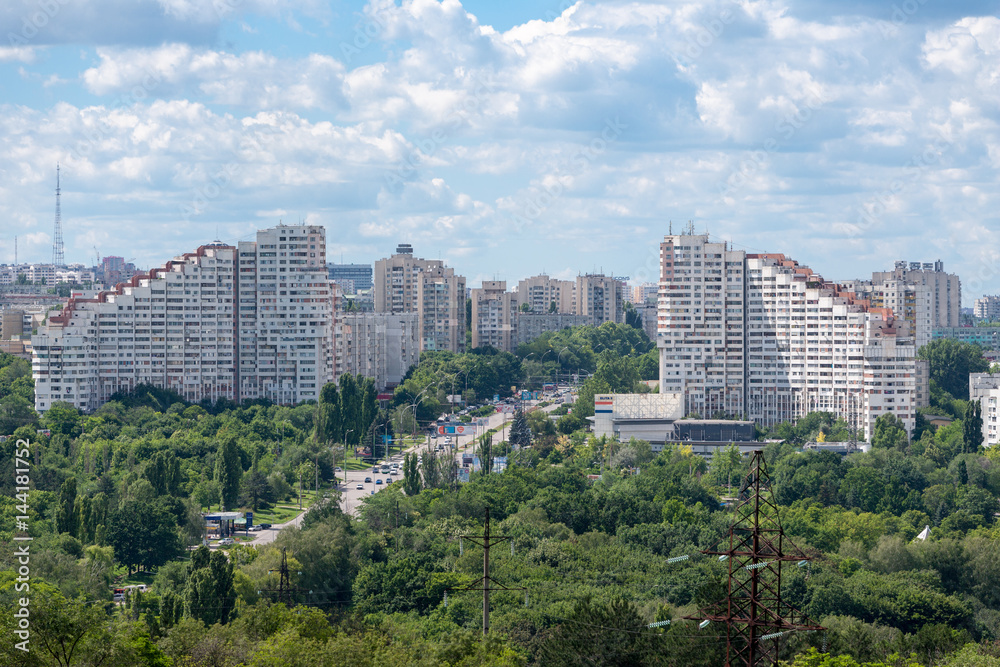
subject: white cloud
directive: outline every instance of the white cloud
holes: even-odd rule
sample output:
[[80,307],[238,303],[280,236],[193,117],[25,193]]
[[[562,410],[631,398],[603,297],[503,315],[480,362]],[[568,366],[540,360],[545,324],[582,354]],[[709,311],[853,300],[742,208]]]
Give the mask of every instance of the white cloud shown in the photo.
[[[356,58],[347,59],[334,39],[323,53],[220,47],[202,38],[229,20],[235,34],[252,14],[300,24],[303,33],[320,34],[332,21],[325,7],[263,0],[241,4],[220,19],[192,0],[163,0],[138,6],[175,24],[182,38],[98,40],[97,58],[79,77],[96,104],[0,107],[0,147],[9,163],[0,192],[0,214],[19,230],[49,228],[51,165],[60,158],[66,166],[66,210],[80,213],[71,228],[82,239],[127,238],[138,216],[167,241],[138,240],[136,252],[162,259],[164,242],[186,249],[217,224],[241,234],[276,217],[300,217],[325,223],[339,247],[374,254],[389,252],[400,239],[449,256],[470,276],[504,270],[509,280],[550,267],[604,268],[625,275],[651,273],[657,235],[688,220],[752,249],[784,252],[834,278],[862,275],[894,258],[940,255],[949,267],[984,265],[983,248],[999,245],[997,169],[1000,164],[1000,18],[961,16],[930,5],[892,26],[888,9],[854,3],[856,15],[830,16],[814,3],[776,0],[655,2],[633,1],[582,2],[502,32],[484,24],[456,0],[373,0],[364,11],[373,42]],[[21,53],[6,60],[25,63],[28,86],[49,80]],[[863,219],[864,207],[884,200],[877,215]],[[616,118],[622,129],[608,136],[608,123]]]

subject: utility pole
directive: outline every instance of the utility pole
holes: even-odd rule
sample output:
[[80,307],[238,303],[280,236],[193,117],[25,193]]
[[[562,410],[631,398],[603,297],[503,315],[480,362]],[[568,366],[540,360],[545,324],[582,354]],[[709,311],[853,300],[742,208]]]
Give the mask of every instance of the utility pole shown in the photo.
[[[286,606],[291,607],[293,603],[293,593],[302,590],[297,587],[292,586],[290,580],[290,572],[288,568],[286,549],[282,547],[282,554],[281,563],[279,569],[279,584],[277,589],[261,589],[257,593],[268,592],[277,592],[277,602],[284,602]],[[274,569],[267,572],[273,573]]]
[[[779,643],[782,636],[793,631],[814,631],[823,629],[781,598],[781,569],[783,563],[796,561],[800,567],[810,559],[784,536],[762,450],[753,451],[749,473],[741,485],[733,523],[726,538],[702,553],[728,561],[728,593],[725,599],[701,610],[686,619],[725,623],[727,633],[727,667],[754,667],[777,664]],[[720,548],[728,540],[728,548]]]
[[509,588],[495,581],[490,575],[490,548],[500,543],[512,539],[508,536],[501,536],[491,535],[490,528],[490,510],[487,506],[485,514],[484,535],[465,535],[460,537],[484,547],[483,568],[483,577],[467,587],[450,589],[460,591],[483,590],[483,636],[489,633],[490,590],[526,590],[521,587]]

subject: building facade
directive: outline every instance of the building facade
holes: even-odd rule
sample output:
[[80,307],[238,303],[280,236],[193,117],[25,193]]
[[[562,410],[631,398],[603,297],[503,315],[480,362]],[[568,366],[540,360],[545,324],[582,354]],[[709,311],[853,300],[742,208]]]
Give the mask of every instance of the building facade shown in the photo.
[[407,244],[400,244],[394,255],[376,262],[374,274],[374,311],[380,313],[417,313],[420,324],[421,351],[446,350],[457,352],[465,352],[466,310],[466,296],[465,277],[456,274],[440,260],[426,260],[414,257],[412,247]]
[[282,404],[318,398],[319,388],[333,376],[330,291],[324,266],[325,234],[321,226],[282,226],[258,232],[256,242],[240,243],[238,248],[221,244],[203,246],[91,298],[72,297],[60,314],[51,315],[32,340],[37,410],[46,411],[54,401],[66,401],[85,411],[93,411],[118,391],[127,391],[142,383],[173,389],[188,401],[266,398]]
[[327,265],[329,279],[341,285],[345,294],[355,294],[361,290],[370,290],[373,286],[373,267],[369,264],[340,264],[332,263]]
[[970,401],[981,401],[983,444],[990,448],[1000,442],[1000,427],[998,405],[1000,398],[1000,375],[995,375],[988,373],[972,373],[969,380],[970,386]]
[[916,392],[915,346],[910,324],[887,308],[873,308],[863,299],[780,254],[749,254],[729,249],[726,243],[711,243],[706,235],[669,235],[662,242],[658,340],[660,351],[660,392],[684,395],[684,412],[702,417],[741,416],[767,426],[797,419],[812,411],[830,411],[870,437],[878,415],[891,411],[910,429],[914,428]]
[[614,322],[619,323],[623,321],[623,309],[624,305],[622,283],[620,279],[600,274],[588,274],[576,277],[574,293],[574,313],[588,317],[591,324],[598,326],[605,322]]
[[574,300],[575,282],[555,279],[543,274],[519,280],[516,291],[516,297],[519,308],[524,308],[523,312],[538,314],[558,313],[563,314],[574,314]]
[[995,322],[1000,321],[1000,296],[996,295],[988,295],[975,299],[973,314],[976,319],[989,322]]
[[878,289],[879,285],[895,280],[913,284],[927,286],[930,292],[932,315],[932,327],[961,327],[961,286],[959,278],[956,274],[945,273],[942,260],[932,262],[915,262],[897,261],[893,270],[884,272],[873,272],[872,277],[873,288]]
[[978,345],[985,350],[1000,350],[1000,326],[970,326],[966,327],[941,327],[932,329],[932,338],[936,340],[945,338]]
[[336,352],[334,382],[344,373],[373,378],[377,390],[382,391],[399,385],[409,368],[419,362],[420,351],[418,317],[416,313],[398,314],[363,312],[349,312],[338,315],[334,330]]
[[516,339],[515,350],[518,345],[529,343],[547,332],[561,331],[566,328],[587,325],[591,323],[589,317],[571,314],[539,314],[523,312],[517,312],[514,318],[514,332]]
[[489,345],[503,351],[514,352],[518,343],[515,329],[518,304],[516,295],[506,291],[506,281],[483,281],[481,288],[473,288],[470,295],[472,320],[471,327],[473,348]]

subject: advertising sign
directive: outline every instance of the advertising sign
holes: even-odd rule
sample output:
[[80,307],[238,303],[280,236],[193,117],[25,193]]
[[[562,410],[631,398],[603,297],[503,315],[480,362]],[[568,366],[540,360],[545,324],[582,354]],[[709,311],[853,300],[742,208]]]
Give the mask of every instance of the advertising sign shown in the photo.
[[453,435],[462,435],[466,433],[467,427],[465,424],[452,424],[450,425],[438,425],[437,430],[438,434]]

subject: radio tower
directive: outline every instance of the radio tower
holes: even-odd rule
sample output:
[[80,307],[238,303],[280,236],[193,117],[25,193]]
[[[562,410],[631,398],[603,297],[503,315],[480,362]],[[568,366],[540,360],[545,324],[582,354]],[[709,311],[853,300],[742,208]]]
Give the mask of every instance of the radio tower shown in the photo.
[[60,193],[60,180],[59,176],[60,168],[57,162],[57,175],[56,202],[52,257],[52,263],[56,266],[65,266],[64,251],[64,247],[61,220]]
[[725,599],[686,618],[726,624],[727,633],[727,667],[754,667],[776,664],[781,638],[792,631],[823,630],[782,598],[782,565],[789,564],[806,565],[809,559],[785,536],[778,517],[778,508],[773,498],[769,475],[761,450],[752,453],[750,470],[741,487],[734,521],[727,537],[714,547],[701,552],[728,561],[728,594]]

